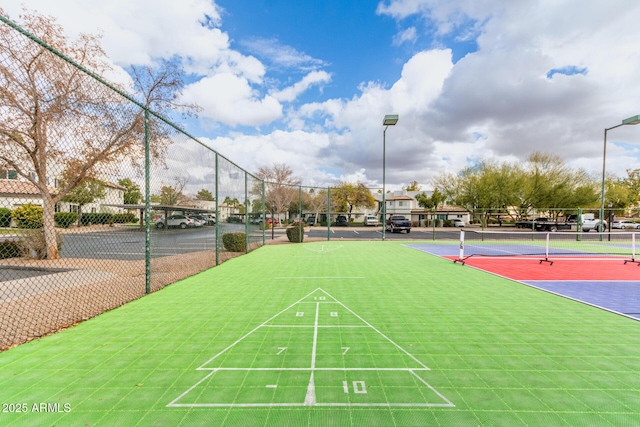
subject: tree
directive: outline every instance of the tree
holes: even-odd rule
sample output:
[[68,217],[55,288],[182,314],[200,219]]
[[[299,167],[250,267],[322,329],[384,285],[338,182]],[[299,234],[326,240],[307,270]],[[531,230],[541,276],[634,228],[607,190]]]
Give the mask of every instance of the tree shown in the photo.
[[591,205],[598,199],[594,180],[582,169],[572,169],[557,155],[535,152],[528,156],[525,162],[512,164],[507,162],[499,163],[493,160],[481,160],[478,164],[464,169],[457,174],[444,173],[437,176],[433,181],[435,185],[442,190],[445,198],[472,211],[483,209],[487,216],[496,211],[501,211],[505,207],[515,207],[518,211],[517,218],[527,216],[532,208],[542,211],[546,210],[550,216],[557,217],[565,212],[565,208],[572,208]]
[[630,199],[630,203],[634,205],[640,202],[640,169],[626,169],[627,177],[624,181],[626,185],[629,190]]
[[[84,205],[94,202],[94,200],[104,198],[106,193],[105,184],[93,176],[87,176],[82,180],[62,198],[62,201],[78,205],[78,220],[80,221],[82,217],[82,209]],[[64,188],[69,181],[75,181],[79,162],[75,161],[70,161],[67,168],[62,172],[60,183]]]
[[419,206],[428,209],[433,210],[437,210],[438,206],[444,199],[443,194],[436,187],[431,196],[427,196],[424,192],[419,194],[415,197],[417,201]]
[[276,163],[271,168],[265,167],[260,167],[255,177],[265,181],[266,189],[265,199],[266,207],[276,213],[285,213],[294,199],[298,198],[299,187],[301,180],[293,176],[293,171],[289,166],[283,163]]
[[417,181],[412,181],[408,186],[404,187],[404,190],[409,191],[420,191],[422,188],[423,187],[419,185]]
[[119,185],[125,188],[124,197],[124,204],[135,205],[139,203],[142,199],[142,195],[140,187],[136,184],[129,178],[119,179],[118,182]]
[[211,201],[215,201],[215,197],[213,196],[211,192],[203,188],[197,193],[196,198],[198,200]]
[[[30,182],[38,189],[43,202],[43,224],[46,247],[46,259],[59,259],[54,220],[55,205],[89,177],[117,170],[126,158],[133,166],[140,167],[139,159],[144,159],[144,110],[127,99],[40,45],[23,36],[6,24],[0,27],[0,49],[3,53],[0,67],[0,169],[9,168],[16,171],[21,178]],[[99,37],[83,34],[75,42],[68,41],[61,26],[54,19],[31,12],[21,16],[22,26],[32,34],[96,75],[103,76],[112,71],[109,60],[99,44]],[[144,99],[143,106],[162,114],[173,109],[183,87],[183,73],[174,64],[164,62],[156,73],[144,73],[151,68],[133,68],[135,90]],[[159,125],[155,116],[151,115],[151,134],[150,153],[154,160],[161,162],[170,140],[170,128]],[[77,162],[76,175],[54,192],[47,184],[67,168],[72,161]]]
[[337,209],[342,212],[346,212],[350,222],[352,212],[354,207],[362,207],[371,208],[375,207],[376,201],[371,192],[364,184],[360,183],[353,184],[348,182],[344,182],[331,189],[331,197],[337,204]]

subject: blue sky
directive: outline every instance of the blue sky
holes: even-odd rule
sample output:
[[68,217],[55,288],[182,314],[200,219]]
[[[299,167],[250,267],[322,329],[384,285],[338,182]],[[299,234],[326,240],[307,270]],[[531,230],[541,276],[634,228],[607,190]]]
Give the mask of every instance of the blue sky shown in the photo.
[[[153,64],[160,59],[177,58],[190,75],[183,99],[203,106],[200,118],[183,123],[190,133],[250,171],[279,162],[289,164],[308,186],[360,181],[373,187],[382,185],[382,119],[385,114],[400,114],[399,124],[387,131],[387,186],[398,189],[416,179],[427,190],[433,177],[444,172],[456,172],[482,158],[520,162],[535,150],[555,154],[597,176],[602,170],[602,130],[640,112],[640,51],[636,21],[640,8],[638,0],[612,0],[605,2],[534,0],[513,1],[495,0],[334,0],[312,1],[284,0],[113,0],[27,0],[26,6],[56,17],[72,38],[80,32],[103,33],[103,45],[114,65],[113,79],[127,84],[126,68],[133,64]],[[640,127],[626,126],[610,131],[606,170],[623,177],[626,169],[640,168]],[[199,159],[188,147],[177,146],[169,165],[198,186],[198,178],[188,176]],[[0,6],[14,19],[20,12],[19,1],[0,0]]]

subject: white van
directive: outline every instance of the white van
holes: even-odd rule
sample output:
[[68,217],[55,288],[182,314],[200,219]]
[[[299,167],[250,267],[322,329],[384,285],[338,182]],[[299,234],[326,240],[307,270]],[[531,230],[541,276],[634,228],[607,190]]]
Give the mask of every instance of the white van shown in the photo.
[[377,226],[379,222],[378,221],[377,217],[373,215],[367,215],[366,217],[365,215],[364,224],[366,226]]

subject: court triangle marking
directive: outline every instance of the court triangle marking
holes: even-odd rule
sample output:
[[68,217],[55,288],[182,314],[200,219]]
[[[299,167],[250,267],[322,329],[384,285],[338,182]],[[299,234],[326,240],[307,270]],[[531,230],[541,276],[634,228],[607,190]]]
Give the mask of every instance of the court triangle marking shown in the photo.
[[[455,407],[455,405],[428,383],[419,372],[430,370],[426,365],[329,293],[319,287],[267,319],[213,356],[195,370],[209,371],[204,377],[169,403],[166,407],[259,407],[314,406],[384,407],[395,406],[422,407]],[[370,345],[382,350],[380,354],[386,362],[376,362],[376,353],[371,354]],[[383,391],[388,388],[402,387],[404,392],[394,396]]]

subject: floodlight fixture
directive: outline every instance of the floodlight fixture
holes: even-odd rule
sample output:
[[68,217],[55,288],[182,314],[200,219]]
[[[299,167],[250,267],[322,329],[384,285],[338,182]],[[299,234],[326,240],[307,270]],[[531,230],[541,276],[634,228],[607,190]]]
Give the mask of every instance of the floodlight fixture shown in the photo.
[[386,126],[395,125],[398,121],[398,115],[386,115],[384,116],[383,125]]
[[[604,137],[603,160],[601,189],[600,222],[598,231],[602,232],[605,228],[602,222],[604,219],[605,193],[605,174],[606,158],[607,136],[608,131],[622,126],[629,125],[635,125],[640,124],[640,115],[636,115],[623,120],[620,124],[604,129]],[[602,240],[602,233],[601,238]]]

